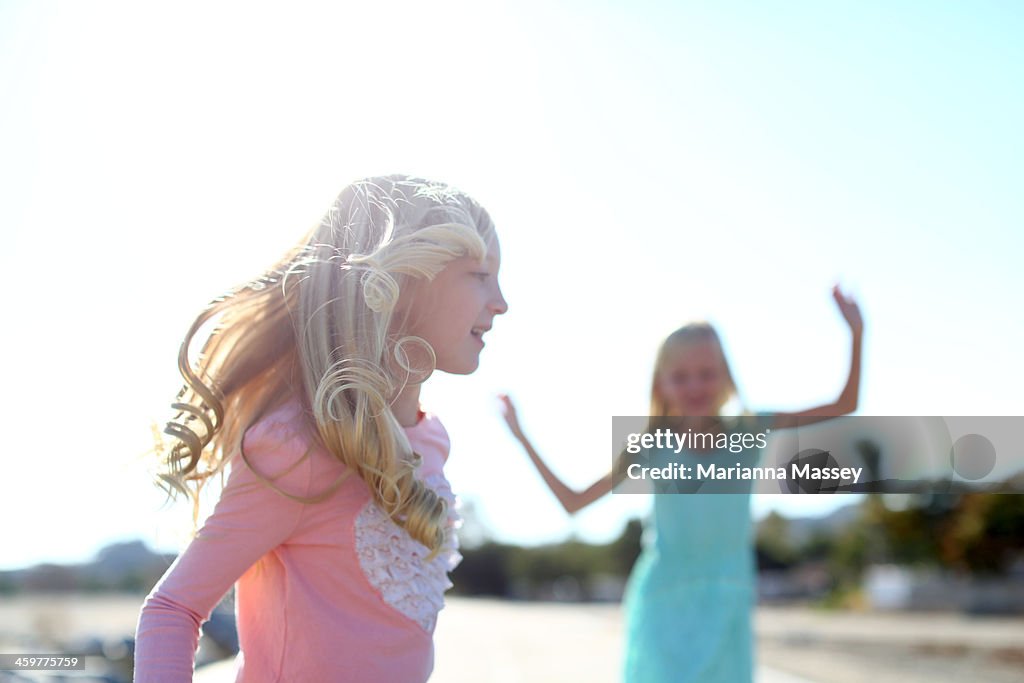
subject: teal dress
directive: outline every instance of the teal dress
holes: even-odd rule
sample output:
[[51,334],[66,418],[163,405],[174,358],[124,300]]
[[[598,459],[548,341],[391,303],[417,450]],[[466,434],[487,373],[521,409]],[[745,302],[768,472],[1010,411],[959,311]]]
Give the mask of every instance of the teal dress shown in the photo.
[[[667,493],[660,487],[678,484],[655,484],[652,515],[644,531],[642,549],[627,582],[623,602],[626,641],[624,650],[623,673],[625,683],[752,683],[755,654],[751,615],[756,603],[756,572],[750,504],[752,480],[704,481],[700,493]],[[673,462],[691,466],[712,461],[721,466],[758,465],[764,449],[754,447],[735,454],[724,449],[701,453],[690,451],[649,451],[652,466],[661,466]],[[771,415],[759,414],[744,421],[741,431],[756,432],[771,428]],[[712,489],[729,493],[706,493]]]

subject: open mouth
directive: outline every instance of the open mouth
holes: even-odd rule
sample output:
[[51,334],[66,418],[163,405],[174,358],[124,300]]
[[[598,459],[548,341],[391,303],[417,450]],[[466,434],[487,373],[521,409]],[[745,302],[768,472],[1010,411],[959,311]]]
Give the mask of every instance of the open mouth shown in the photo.
[[482,337],[484,333],[490,329],[490,327],[477,326],[471,329],[470,335],[476,339],[483,342]]

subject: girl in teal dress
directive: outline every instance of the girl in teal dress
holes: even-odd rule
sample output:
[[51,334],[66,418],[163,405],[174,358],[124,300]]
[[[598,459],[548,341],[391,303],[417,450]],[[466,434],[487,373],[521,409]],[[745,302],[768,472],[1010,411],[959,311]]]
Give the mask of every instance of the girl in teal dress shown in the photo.
[[[700,494],[659,491],[656,485],[653,509],[644,532],[642,550],[628,578],[623,603],[626,639],[622,672],[625,683],[750,683],[753,679],[755,652],[751,615],[756,602],[756,574],[750,506],[751,480],[703,481]],[[852,333],[852,353],[847,383],[836,402],[797,412],[760,412],[733,419],[719,418],[722,409],[738,392],[715,328],[706,323],[692,323],[677,330],[664,341],[657,355],[651,393],[651,418],[679,419],[677,424],[701,433],[706,431],[755,433],[786,428],[853,412],[857,407],[863,323],[857,303],[835,287],[832,294]],[[572,490],[549,470],[521,429],[513,402],[503,394],[505,420],[557,498],[570,515],[604,495],[622,480],[622,459],[609,473],[583,491]],[[691,466],[712,460],[723,466],[759,464],[763,449],[753,448],[737,453],[726,450],[648,451],[649,465],[660,466],[673,462]],[[727,493],[708,493],[711,487],[726,487]]]

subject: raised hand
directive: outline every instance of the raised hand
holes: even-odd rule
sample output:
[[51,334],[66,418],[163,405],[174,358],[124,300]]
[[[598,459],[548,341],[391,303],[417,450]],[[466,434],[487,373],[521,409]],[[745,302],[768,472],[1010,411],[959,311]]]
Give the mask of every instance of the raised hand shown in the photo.
[[514,404],[508,394],[499,394],[503,416],[511,431],[524,449],[545,482],[568,514],[572,514],[613,490],[613,476],[610,472],[583,491],[577,491],[569,487],[551,471],[522,431]]
[[499,394],[498,397],[502,404],[502,414],[511,432],[518,438],[522,438],[523,433],[519,424],[518,418],[515,406],[510,397],[506,394]]
[[863,320],[859,306],[855,300],[841,291],[837,283],[832,290],[833,297],[836,302],[841,314],[849,326],[852,333],[856,336],[862,335],[863,329]]

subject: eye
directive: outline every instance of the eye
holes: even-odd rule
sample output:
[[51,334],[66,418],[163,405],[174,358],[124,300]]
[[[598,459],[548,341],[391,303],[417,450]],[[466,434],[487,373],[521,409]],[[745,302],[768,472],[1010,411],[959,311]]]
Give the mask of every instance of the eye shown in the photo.
[[482,281],[486,281],[490,276],[490,272],[481,271],[470,273],[475,277],[476,277]]

